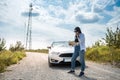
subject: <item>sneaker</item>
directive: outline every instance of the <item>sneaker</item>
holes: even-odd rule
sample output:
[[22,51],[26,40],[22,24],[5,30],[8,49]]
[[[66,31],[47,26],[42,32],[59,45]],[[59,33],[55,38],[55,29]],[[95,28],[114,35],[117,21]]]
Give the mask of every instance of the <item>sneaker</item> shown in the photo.
[[76,71],[73,70],[71,70],[67,73],[74,73]]
[[79,77],[83,76],[84,74],[84,72],[80,72]]

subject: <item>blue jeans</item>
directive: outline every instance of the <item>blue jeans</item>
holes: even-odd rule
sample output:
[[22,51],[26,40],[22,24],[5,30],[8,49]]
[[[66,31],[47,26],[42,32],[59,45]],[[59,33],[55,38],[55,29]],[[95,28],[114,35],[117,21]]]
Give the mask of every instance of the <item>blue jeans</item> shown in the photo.
[[84,71],[85,69],[85,51],[84,50],[80,50],[80,46],[75,46],[73,56],[72,54],[71,65],[71,70],[74,70],[75,68],[75,63],[78,56],[80,56],[81,69],[81,71]]
[[75,64],[76,60],[79,55],[80,50],[80,46],[79,45],[74,47],[74,52],[72,56],[71,63],[71,70],[74,70],[75,68]]
[[79,54],[80,58],[81,68],[82,73],[85,69],[85,50],[81,50]]

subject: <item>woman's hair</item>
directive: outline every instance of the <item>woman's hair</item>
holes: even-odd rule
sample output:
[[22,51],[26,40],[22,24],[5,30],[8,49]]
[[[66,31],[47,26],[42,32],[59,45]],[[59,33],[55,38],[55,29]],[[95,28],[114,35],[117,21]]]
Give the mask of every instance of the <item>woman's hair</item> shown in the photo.
[[79,27],[75,27],[74,32],[77,32],[82,33],[80,28]]

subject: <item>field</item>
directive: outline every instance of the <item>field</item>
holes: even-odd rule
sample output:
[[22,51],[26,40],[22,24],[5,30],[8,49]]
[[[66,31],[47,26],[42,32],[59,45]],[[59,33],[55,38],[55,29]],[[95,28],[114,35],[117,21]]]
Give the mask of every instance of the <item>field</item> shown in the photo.
[[7,66],[18,63],[21,59],[23,59],[26,55],[24,51],[17,51],[13,52],[6,50],[2,51],[0,53],[0,72],[4,72]]
[[111,48],[107,46],[101,46],[97,47],[87,48],[86,55],[86,59],[89,60],[102,63],[111,63],[111,64],[116,66],[119,67],[120,67],[120,49],[115,49],[111,47]]

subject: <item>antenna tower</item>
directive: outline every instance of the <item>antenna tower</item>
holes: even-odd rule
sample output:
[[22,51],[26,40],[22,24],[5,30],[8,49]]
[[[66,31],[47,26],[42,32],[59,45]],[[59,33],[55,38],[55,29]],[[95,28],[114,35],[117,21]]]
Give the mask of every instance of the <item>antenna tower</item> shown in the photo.
[[26,49],[30,49],[28,50],[32,49],[32,34],[31,36],[32,32],[32,10],[33,10],[32,6],[33,8],[32,4],[32,2],[29,6],[29,10],[28,19],[27,29],[26,38]]

